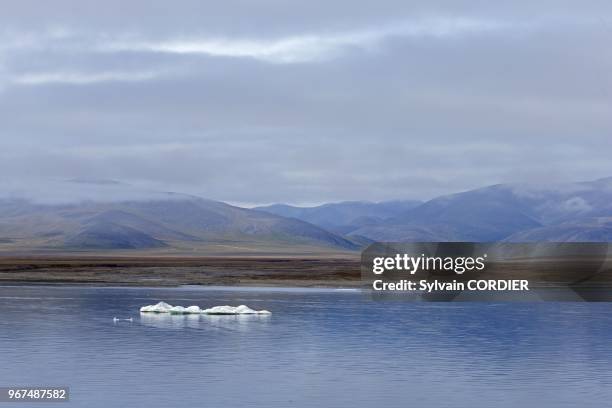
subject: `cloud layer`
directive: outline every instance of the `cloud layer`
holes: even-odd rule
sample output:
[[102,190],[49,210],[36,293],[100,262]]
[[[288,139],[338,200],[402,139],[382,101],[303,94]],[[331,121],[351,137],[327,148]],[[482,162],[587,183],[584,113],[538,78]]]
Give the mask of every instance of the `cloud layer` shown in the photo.
[[98,3],[61,1],[46,5],[26,1],[7,5],[0,18],[0,177],[2,182],[37,188],[48,179],[112,179],[162,191],[176,190],[237,203],[315,203],[333,200],[423,198],[499,182],[578,180],[612,175],[612,164],[608,156],[612,142],[612,52],[612,23],[601,17],[612,12],[608,2],[528,2],[497,5],[466,1],[416,3],[385,1],[372,5],[341,1],[291,4],[269,0],[256,2],[230,1],[222,4],[185,1],[175,5],[159,1]]

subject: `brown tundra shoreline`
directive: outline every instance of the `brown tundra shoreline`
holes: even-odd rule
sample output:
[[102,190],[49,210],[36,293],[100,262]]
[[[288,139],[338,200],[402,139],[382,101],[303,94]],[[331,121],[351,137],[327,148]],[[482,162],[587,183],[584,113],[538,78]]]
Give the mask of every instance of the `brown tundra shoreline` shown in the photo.
[[24,256],[8,257],[0,257],[0,285],[52,285],[79,284],[102,286],[161,286],[206,285],[267,286],[309,287],[358,287],[360,283],[360,271],[359,260],[355,257],[294,257],[142,257],[132,256],[124,257],[90,256]]

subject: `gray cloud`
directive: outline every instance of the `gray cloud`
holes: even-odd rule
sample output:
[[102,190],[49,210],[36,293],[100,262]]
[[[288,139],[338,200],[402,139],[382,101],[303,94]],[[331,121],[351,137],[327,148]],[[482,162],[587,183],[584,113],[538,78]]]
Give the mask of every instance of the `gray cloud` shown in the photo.
[[612,164],[608,157],[612,142],[612,55],[608,48],[612,35],[612,23],[602,18],[612,12],[609,2],[515,2],[505,5],[460,1],[354,3],[343,1],[295,4],[271,1],[190,2],[105,2],[104,8],[97,3],[60,1],[46,7],[26,1],[7,4],[0,18],[0,156],[0,180],[40,190],[41,180],[79,177],[113,179],[152,189],[181,191],[238,203],[266,203],[278,201],[305,203],[350,199],[423,198],[499,182],[578,180],[612,175]]

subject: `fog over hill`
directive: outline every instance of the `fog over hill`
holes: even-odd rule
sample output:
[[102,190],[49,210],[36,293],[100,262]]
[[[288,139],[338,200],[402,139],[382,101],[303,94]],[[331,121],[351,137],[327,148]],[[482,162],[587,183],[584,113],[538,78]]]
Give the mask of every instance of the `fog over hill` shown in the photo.
[[[520,231],[560,223],[567,214],[579,216],[585,205],[601,208],[595,195],[566,196],[544,189],[551,199],[529,201],[519,189],[453,194],[499,183],[572,182],[612,176],[612,120],[612,56],[610,49],[612,2],[599,0],[492,2],[464,0],[354,2],[345,0],[292,2],[275,0],[207,2],[188,0],[179,3],[146,0],[90,2],[3,1],[0,16],[0,184],[0,195],[12,197],[25,186],[35,192],[18,197],[44,205],[64,204],[69,196],[96,202],[138,200],[170,190],[247,207],[279,203],[332,203],[317,209],[266,208],[268,212],[299,219],[359,239],[501,239]],[[389,200],[432,200],[419,207],[380,212]],[[69,188],[39,180],[76,178]],[[139,189],[99,179],[110,179],[137,185]],[[537,210],[539,204],[565,207]],[[473,207],[471,197],[482,201]],[[141,237],[136,241],[157,244]]]
[[589,182],[558,184],[545,186],[502,184],[439,197],[423,203],[414,201],[332,203],[314,207],[297,207],[281,204],[251,209],[237,207],[221,202],[179,193],[155,192],[112,181],[86,180],[52,183],[35,190],[4,189],[0,201],[0,251],[59,250],[95,251],[124,250],[190,251],[194,254],[211,245],[235,248],[237,253],[256,253],[262,248],[270,249],[281,247],[292,253],[322,250],[352,251],[377,241],[612,241],[612,177]]
[[68,249],[85,250],[142,249],[204,245],[213,243],[246,247],[267,245],[309,246],[349,250],[357,248],[355,244],[335,234],[303,221],[278,216],[259,211],[236,207],[220,202],[182,194],[143,191],[125,184],[108,182],[80,181],[54,184],[53,195],[37,195],[31,192],[15,192],[12,197],[5,197],[0,200],[0,245],[17,249]]
[[[611,221],[612,217],[612,177],[593,181],[576,183],[560,183],[544,185],[510,184],[501,184],[439,197],[380,219],[372,217],[366,225],[356,225],[347,232],[348,237],[364,238],[375,241],[498,241],[502,240],[525,241],[612,241]],[[325,217],[314,218],[311,214],[318,214],[331,207],[323,206],[297,210],[293,207],[269,206],[266,210],[308,220],[324,227]],[[330,218],[342,219],[342,217],[329,211]]]

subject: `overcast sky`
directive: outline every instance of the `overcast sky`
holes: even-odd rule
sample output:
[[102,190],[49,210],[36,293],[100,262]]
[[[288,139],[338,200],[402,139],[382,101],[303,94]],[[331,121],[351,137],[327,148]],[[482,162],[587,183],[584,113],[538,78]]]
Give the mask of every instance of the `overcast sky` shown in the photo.
[[213,1],[19,1],[2,1],[0,21],[0,181],[13,187],[36,188],[47,180],[82,179],[110,179],[158,190],[180,191],[240,204],[283,202],[306,204],[344,200],[420,199],[501,182],[583,180],[612,176],[612,2],[608,1],[473,1],[289,1],[283,0]]

